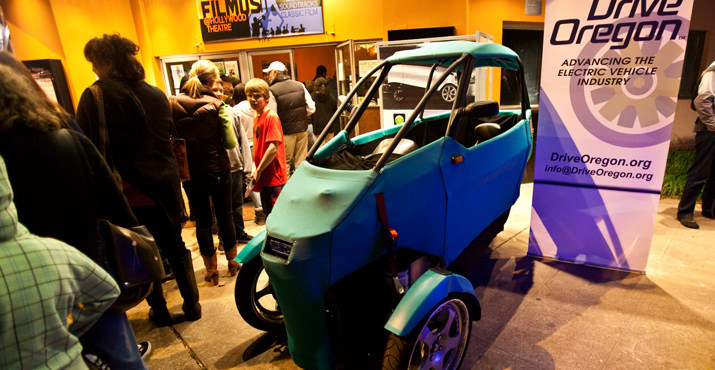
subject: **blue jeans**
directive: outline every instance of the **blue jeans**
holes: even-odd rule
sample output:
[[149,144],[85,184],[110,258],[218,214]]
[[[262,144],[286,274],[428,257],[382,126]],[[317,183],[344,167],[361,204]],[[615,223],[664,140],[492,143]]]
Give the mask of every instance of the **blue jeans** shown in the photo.
[[101,358],[103,362],[107,363],[111,369],[148,370],[142,359],[138,349],[136,339],[126,313],[119,313],[106,311],[94,325],[84,334],[79,338],[82,345],[85,350],[96,355]]

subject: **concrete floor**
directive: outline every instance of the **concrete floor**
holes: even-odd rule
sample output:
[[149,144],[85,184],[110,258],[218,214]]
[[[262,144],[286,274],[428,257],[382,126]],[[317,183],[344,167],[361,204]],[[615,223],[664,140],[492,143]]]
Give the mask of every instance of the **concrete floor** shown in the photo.
[[[675,218],[678,199],[661,199],[646,274],[629,273],[526,257],[531,207],[532,184],[525,184],[503,232],[498,235],[486,252],[478,256],[471,277],[483,310],[481,320],[473,324],[470,345],[461,369],[715,369],[715,221],[695,216],[702,229],[694,230],[683,228]],[[248,326],[237,313],[233,297],[235,278],[222,277],[218,287],[210,286],[202,280],[204,271],[193,228],[184,228],[183,235],[188,247],[192,250],[203,312],[202,320],[158,329],[147,318],[148,307],[145,302],[128,312],[138,340],[150,340],[154,348],[146,365],[153,370],[208,369],[297,369],[284,345],[271,335]],[[170,311],[181,313],[181,298],[174,282],[163,284]],[[254,235],[263,228],[247,220],[247,229]],[[221,275],[225,273],[225,258],[219,261]]]

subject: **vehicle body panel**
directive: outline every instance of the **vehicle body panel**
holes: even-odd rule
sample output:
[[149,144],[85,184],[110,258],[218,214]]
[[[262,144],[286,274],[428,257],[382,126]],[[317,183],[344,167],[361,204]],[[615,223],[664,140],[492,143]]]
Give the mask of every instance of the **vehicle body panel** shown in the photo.
[[259,255],[263,247],[266,237],[266,230],[263,230],[252,239],[242,248],[234,259],[234,261],[241,263],[245,263],[251,260]]
[[[530,154],[531,148],[530,132],[527,120],[522,120],[509,130],[492,139],[467,148],[452,138],[447,138],[440,161],[447,197],[446,245],[467,245],[474,237],[474,230],[482,230],[501,214],[508,210],[518,197],[522,175]],[[447,265],[458,256],[461,250],[455,248],[445,250],[445,261]],[[462,161],[456,164],[452,163],[452,157],[462,156]]]
[[473,319],[478,321],[481,309],[479,303],[474,294],[474,288],[468,280],[460,275],[440,273],[430,270],[419,278],[402,299],[385,325],[385,329],[399,336],[409,335],[417,325],[440,301],[451,293],[463,294],[467,297],[472,297],[469,302],[472,303]]
[[[329,369],[335,366],[336,347],[340,345],[340,338],[333,337],[331,307],[326,300],[332,288],[356,276],[364,266],[382,261],[397,251],[405,250],[440,260],[445,267],[459,255],[473,238],[508,209],[518,197],[519,185],[531,148],[531,139],[528,121],[530,113],[523,104],[521,112],[504,112],[520,117],[504,132],[492,139],[476,144],[465,144],[449,133],[465,99],[457,97],[453,111],[422,119],[414,112],[404,124],[378,130],[353,138],[344,130],[318,148],[323,135],[284,187],[266,224],[267,233],[257,236],[240,253],[236,260],[244,261],[256,256],[258,249],[283,314],[291,356],[298,366],[309,369]],[[517,69],[520,65],[517,54],[499,44],[481,44],[470,42],[431,43],[423,47],[393,55],[377,68],[386,68],[377,80],[384,79],[392,63],[427,65],[434,63],[455,71],[464,68],[491,66]],[[474,311],[480,308],[470,281],[456,274],[428,271],[421,276],[402,298],[385,328],[400,336],[410,332],[434,305],[451,293],[465,294]],[[413,140],[417,149],[397,157],[391,155],[399,143],[395,139],[371,169],[342,170],[320,167],[315,162],[328,159],[340,151],[365,159],[370,150],[379,148],[380,141],[395,137]],[[377,193],[384,195],[387,225],[378,216]],[[385,239],[385,227],[394,228],[399,235],[393,247]],[[470,75],[463,74],[459,91],[465,94]],[[365,302],[369,304],[389,305],[386,318],[395,302]],[[368,100],[350,113],[360,114],[365,111]],[[356,124],[359,115],[348,120],[348,126]],[[455,156],[461,156],[461,163],[452,161]],[[335,124],[340,111],[330,121]],[[427,94],[437,91],[434,85]],[[374,85],[371,89],[373,96],[377,89]]]

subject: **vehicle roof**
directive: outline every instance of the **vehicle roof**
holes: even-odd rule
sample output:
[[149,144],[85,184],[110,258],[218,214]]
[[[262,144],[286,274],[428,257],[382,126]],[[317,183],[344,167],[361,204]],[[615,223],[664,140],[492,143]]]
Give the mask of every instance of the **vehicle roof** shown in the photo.
[[392,64],[419,64],[430,65],[436,63],[443,65],[448,65],[456,59],[460,57],[464,54],[470,54],[476,59],[475,63],[475,67],[486,67],[490,66],[511,69],[518,69],[519,67],[517,54],[509,48],[499,44],[491,43],[480,43],[469,41],[448,41],[446,42],[439,42],[425,43],[414,49],[399,52],[388,58],[387,61]]

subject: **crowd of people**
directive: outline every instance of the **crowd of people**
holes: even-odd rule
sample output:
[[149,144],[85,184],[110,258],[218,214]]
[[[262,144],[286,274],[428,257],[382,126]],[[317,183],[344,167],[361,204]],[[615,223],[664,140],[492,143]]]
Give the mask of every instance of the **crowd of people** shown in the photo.
[[[148,318],[159,328],[203,317],[191,254],[180,234],[190,214],[195,220],[196,236],[206,272],[203,280],[217,285],[220,265],[211,229],[216,229],[226,258],[226,276],[235,276],[241,265],[234,261],[239,245],[254,238],[245,231],[243,201],[251,199],[258,224],[264,223],[291,173],[305,160],[311,135],[321,132],[337,108],[336,98],[328,91],[324,66],[319,66],[315,77],[308,85],[290,79],[284,64],[274,61],[265,71],[268,80],[255,78],[243,84],[235,78],[221,76],[215,64],[207,60],[197,61],[182,81],[179,94],[168,99],[160,89],[145,82],[145,70],[136,57],[140,48],[132,41],[114,33],[89,40],[83,52],[98,79],[82,93],[74,118],[46,96],[26,67],[9,52],[0,52],[0,254],[0,272],[7,283],[0,287],[0,368],[85,368],[88,363],[114,369],[147,369],[143,361],[152,346],[147,341],[137,342],[125,311],[117,303],[124,293],[108,267],[107,251],[99,247],[99,220],[127,228],[143,225],[151,232],[183,299],[181,314],[169,312],[160,281],[154,281],[145,296],[149,307]],[[185,139],[189,178],[182,181],[171,138]],[[190,210],[184,209],[183,184]]]

